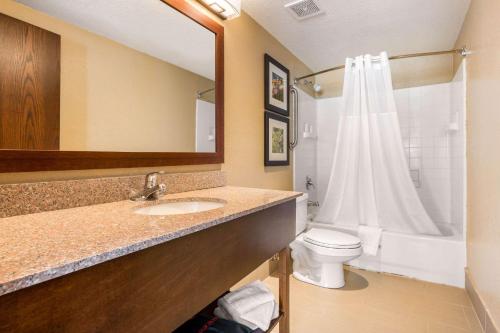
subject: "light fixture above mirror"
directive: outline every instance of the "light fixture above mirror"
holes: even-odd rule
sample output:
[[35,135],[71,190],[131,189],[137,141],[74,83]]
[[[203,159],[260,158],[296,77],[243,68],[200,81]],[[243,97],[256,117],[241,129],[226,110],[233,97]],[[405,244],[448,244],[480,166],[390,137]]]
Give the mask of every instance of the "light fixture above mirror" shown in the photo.
[[239,16],[241,11],[241,0],[197,0],[201,3],[206,7],[217,15],[224,19],[230,19],[235,18]]

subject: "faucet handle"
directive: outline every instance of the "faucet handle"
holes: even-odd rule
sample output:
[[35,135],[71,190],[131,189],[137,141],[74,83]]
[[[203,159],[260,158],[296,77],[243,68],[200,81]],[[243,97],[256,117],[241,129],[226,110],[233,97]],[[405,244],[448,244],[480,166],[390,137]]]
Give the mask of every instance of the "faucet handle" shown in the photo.
[[162,183],[162,184],[157,185],[159,186],[159,188],[158,195],[161,196],[165,195],[167,191],[167,189],[166,185]]
[[157,172],[153,172],[146,174],[145,181],[145,188],[151,188],[157,185],[157,176],[166,172],[163,171],[155,171]]

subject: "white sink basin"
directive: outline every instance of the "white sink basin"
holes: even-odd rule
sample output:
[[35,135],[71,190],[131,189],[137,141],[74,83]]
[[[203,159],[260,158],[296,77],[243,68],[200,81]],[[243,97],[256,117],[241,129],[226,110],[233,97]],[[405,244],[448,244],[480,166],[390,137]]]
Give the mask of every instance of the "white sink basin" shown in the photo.
[[136,214],[157,216],[174,215],[196,213],[212,210],[223,207],[224,203],[221,202],[211,201],[195,200],[197,201],[176,201],[160,203],[155,205],[139,208],[134,211]]

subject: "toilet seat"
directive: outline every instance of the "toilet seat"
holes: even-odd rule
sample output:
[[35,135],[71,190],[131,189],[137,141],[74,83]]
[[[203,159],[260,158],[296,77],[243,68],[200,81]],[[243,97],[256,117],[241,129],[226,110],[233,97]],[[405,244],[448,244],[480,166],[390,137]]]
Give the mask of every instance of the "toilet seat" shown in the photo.
[[334,249],[356,249],[361,247],[361,241],[359,238],[349,234],[331,230],[323,229],[319,229],[313,228],[305,233],[303,239],[306,242],[320,247]]

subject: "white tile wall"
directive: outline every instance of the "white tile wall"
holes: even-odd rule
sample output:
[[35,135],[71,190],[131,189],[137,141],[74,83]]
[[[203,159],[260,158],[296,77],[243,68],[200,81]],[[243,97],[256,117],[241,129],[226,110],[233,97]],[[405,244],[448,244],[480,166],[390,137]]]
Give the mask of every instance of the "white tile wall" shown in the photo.
[[317,101],[318,141],[317,139],[317,168],[318,184],[317,193],[320,204],[326,194],[326,192],[330,175],[338,129],[339,113],[341,106],[341,98],[321,99]]
[[413,178],[420,198],[430,217],[437,223],[451,223],[451,201],[448,133],[450,106],[450,84],[440,84],[427,86],[396,90],[395,97],[402,130],[403,144]]
[[[307,139],[303,137],[304,128],[305,124],[312,125],[313,131],[313,137],[317,137],[317,125],[316,100],[298,88],[299,96],[299,145],[293,150],[294,162],[294,190],[302,192],[308,193],[310,200],[317,201],[317,195],[318,181],[316,169],[317,157],[316,140],[311,138]],[[305,184],[307,175],[311,178],[316,187],[307,190]]]

